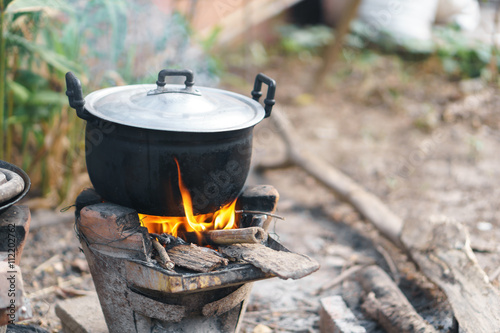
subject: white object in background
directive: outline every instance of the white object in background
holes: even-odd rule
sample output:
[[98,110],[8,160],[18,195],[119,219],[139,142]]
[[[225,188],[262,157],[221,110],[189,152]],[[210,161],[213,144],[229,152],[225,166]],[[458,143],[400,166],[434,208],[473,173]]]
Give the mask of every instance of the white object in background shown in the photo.
[[431,40],[431,28],[435,19],[436,12],[438,4],[438,0],[363,0],[358,11],[359,18],[364,22],[375,32],[384,32],[393,38],[396,42],[404,44],[409,40],[424,42]]
[[444,24],[455,23],[463,30],[472,31],[477,28],[480,22],[480,10],[478,0],[439,0],[436,15],[436,23]]

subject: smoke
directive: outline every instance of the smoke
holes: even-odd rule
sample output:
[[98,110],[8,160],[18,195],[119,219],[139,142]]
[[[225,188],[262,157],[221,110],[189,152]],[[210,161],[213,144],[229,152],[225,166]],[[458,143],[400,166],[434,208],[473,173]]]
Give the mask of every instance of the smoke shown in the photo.
[[[161,69],[170,68],[182,69],[186,68],[194,71],[197,85],[215,86],[218,82],[216,61],[203,48],[201,42],[196,39],[187,18],[176,10],[174,6],[174,1],[156,0],[151,1],[141,0],[126,1],[116,0],[94,0],[89,2],[75,4],[75,13],[72,19],[78,27],[71,30],[79,34],[76,38],[81,38],[81,51],[79,56],[88,69],[89,77],[89,84],[93,89],[120,84],[155,83],[157,74]],[[172,83],[179,83],[183,82],[182,78],[176,79],[172,77]]]

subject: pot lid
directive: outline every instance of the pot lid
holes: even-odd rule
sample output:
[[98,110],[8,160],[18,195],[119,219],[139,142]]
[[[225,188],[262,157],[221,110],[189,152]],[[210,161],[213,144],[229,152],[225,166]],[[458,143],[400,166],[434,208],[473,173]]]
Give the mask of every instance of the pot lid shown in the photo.
[[[85,99],[85,109],[96,117],[116,123],[138,128],[184,132],[218,132],[242,129],[254,126],[264,118],[266,113],[264,109],[257,101],[245,96],[224,90],[202,87],[194,87],[193,75],[191,71],[164,70],[159,73],[157,84],[133,85],[108,88],[96,91],[88,95]],[[179,75],[186,76],[185,86],[179,85],[165,85],[165,76],[176,76]]]

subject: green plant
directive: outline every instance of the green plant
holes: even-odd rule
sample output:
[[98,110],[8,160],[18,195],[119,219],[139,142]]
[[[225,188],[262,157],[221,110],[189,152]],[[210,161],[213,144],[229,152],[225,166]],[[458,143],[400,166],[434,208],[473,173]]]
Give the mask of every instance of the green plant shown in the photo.
[[[451,26],[445,27],[438,27],[434,29],[435,41],[435,54],[441,61],[445,72],[458,77],[468,77],[472,78],[480,76],[490,62],[492,55],[492,50],[491,46],[483,42],[464,37],[463,33],[458,28]],[[495,54],[497,67],[500,63],[497,55]]]
[[[32,181],[34,194],[41,194],[46,198],[44,206],[55,206],[66,200],[67,205],[73,201],[76,192],[86,185],[84,155],[83,128],[84,124],[68,106],[64,90],[64,73],[72,70],[82,81],[85,93],[111,85],[146,82],[153,83],[160,67],[182,67],[183,51],[190,47],[190,41],[193,34],[186,19],[178,13],[174,13],[157,28],[158,34],[153,38],[143,21],[148,19],[149,4],[136,2],[129,3],[119,0],[91,0],[83,2],[56,0],[0,0],[0,158],[20,166],[28,173]],[[219,66],[212,56],[196,63],[207,72],[212,73]],[[216,41],[217,31],[202,43],[205,49],[210,49]],[[160,64],[147,62],[159,54],[167,54]],[[130,30],[135,28],[142,34],[130,40]]]
[[[48,173],[50,158],[45,158],[50,149],[56,151],[63,143],[62,135],[66,133],[55,124],[67,102],[62,93],[61,81],[65,72],[70,70],[80,72],[82,67],[66,56],[61,47],[57,14],[67,9],[63,3],[20,0],[4,1],[0,14],[2,18],[1,30],[2,46],[0,65],[0,121],[1,135],[0,158],[19,165],[30,173],[36,185],[41,182],[44,193],[48,191],[55,179],[62,178],[59,172]],[[37,169],[40,174],[46,173],[47,177],[35,175]]]
[[281,36],[281,46],[285,53],[293,55],[306,56],[316,55],[319,51],[331,41],[333,37],[332,29],[326,26],[320,25],[304,27],[300,27],[293,25],[286,25],[279,28],[279,32]]

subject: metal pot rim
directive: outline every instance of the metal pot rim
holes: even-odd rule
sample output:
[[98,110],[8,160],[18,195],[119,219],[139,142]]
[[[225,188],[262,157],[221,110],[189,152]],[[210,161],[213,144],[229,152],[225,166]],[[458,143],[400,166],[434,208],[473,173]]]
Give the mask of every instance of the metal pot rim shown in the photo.
[[196,87],[195,93],[189,93],[183,92],[183,85],[166,85],[165,92],[153,93],[157,85],[143,84],[106,88],[93,92],[85,98],[85,109],[95,117],[115,123],[138,128],[167,131],[208,133],[238,130],[254,126],[262,120],[265,116],[264,108],[256,101],[248,97],[225,90],[203,87]]
[[11,171],[16,173],[23,179],[24,183],[24,187],[23,191],[14,197],[0,204],[0,213],[5,211],[8,208],[19,201],[26,196],[29,191],[31,187],[31,181],[28,175],[22,169],[15,165],[2,160],[0,160],[0,167]]

